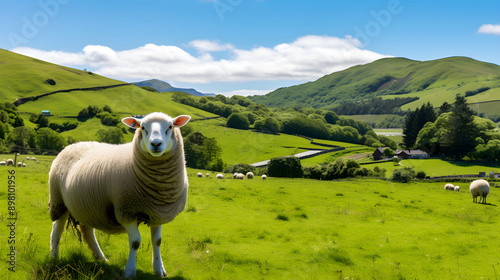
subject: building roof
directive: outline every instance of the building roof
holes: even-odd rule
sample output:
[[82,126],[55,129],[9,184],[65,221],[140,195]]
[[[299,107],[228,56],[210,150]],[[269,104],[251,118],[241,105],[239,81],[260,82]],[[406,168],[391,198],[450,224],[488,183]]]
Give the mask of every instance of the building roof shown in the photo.
[[400,153],[404,153],[408,155],[427,155],[427,153],[423,151],[419,150],[398,150],[394,153],[397,155],[402,154]]

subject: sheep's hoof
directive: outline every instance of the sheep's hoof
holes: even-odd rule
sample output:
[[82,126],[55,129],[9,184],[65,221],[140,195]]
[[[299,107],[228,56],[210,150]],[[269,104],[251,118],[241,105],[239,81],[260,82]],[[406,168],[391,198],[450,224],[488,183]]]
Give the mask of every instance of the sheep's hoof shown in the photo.
[[131,278],[136,276],[136,270],[129,269],[131,270],[125,269],[124,274],[125,274],[125,278]]
[[161,277],[166,277],[167,275],[165,270],[162,266],[160,271],[155,271],[155,274]]

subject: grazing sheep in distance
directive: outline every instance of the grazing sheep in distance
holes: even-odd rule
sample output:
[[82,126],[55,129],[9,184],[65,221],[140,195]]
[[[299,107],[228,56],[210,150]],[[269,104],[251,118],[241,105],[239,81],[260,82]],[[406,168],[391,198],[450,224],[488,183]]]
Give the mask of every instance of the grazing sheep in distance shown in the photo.
[[239,173],[237,174],[235,179],[241,179],[241,180],[245,179],[245,175],[241,173]]
[[153,252],[153,271],[162,278],[166,276],[160,252],[162,225],[171,221],[186,208],[188,189],[188,179],[186,170],[183,143],[180,128],[190,120],[190,116],[182,115],[174,118],[162,113],[150,113],[142,119],[129,117],[122,120],[124,124],[136,130],[133,141],[129,143],[117,145],[93,142],[82,142],[67,146],[53,161],[49,175],[49,210],[50,218],[54,222],[50,239],[51,257],[56,260],[59,255],[59,245],[66,221],[70,215],[76,221],[84,239],[97,260],[106,260],[95,237],[95,228],[108,233],[127,233],[129,242],[129,257],[125,269],[125,277],[133,277],[136,273],[136,255],[141,243],[141,238],[138,225],[145,222],[151,229],[151,241]]
[[220,173],[216,175],[216,178],[219,179],[224,179],[224,175]]
[[206,177],[208,178],[209,177],[209,173],[206,173]]
[[455,190],[455,186],[453,184],[447,183],[446,185],[445,183],[444,189],[447,190]]
[[197,177],[202,178],[204,177],[202,173],[200,172],[198,172],[197,175]]
[[238,174],[236,171],[233,175],[233,179],[237,179],[236,178]]
[[470,185],[470,192],[473,198],[473,202],[477,202],[477,197],[480,196],[480,198],[479,203],[486,204],[486,198],[489,193],[490,189],[490,185],[489,184],[486,180],[482,179],[478,180],[474,180]]
[[35,157],[31,157],[31,160],[36,160],[36,158]]
[[248,180],[249,179],[253,179],[254,178],[254,174],[251,172],[247,172],[246,176]]
[[11,159],[7,159],[6,164],[7,162],[7,166],[12,166],[10,165],[14,166],[14,161]]
[[22,164],[22,162],[18,162],[17,165],[17,167],[22,167],[23,162]]
[[30,160],[30,157],[26,157],[26,160]]
[[262,180],[266,180],[267,178],[267,176],[265,174],[261,176],[262,178]]
[[454,191],[459,192],[460,191],[460,187],[459,186],[455,186],[454,189]]
[[7,165],[6,161],[0,161],[0,166],[6,166]]

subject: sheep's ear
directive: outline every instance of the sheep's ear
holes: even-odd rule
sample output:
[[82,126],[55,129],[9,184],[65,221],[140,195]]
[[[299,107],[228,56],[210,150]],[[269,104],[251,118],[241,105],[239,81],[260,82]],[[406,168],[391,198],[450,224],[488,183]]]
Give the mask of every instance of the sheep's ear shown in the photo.
[[138,119],[131,117],[125,117],[127,118],[123,118],[122,121],[124,124],[131,128],[136,129],[140,127],[140,121]]
[[181,127],[185,125],[191,118],[189,115],[182,115],[178,116],[172,120],[173,122],[173,126],[176,127]]

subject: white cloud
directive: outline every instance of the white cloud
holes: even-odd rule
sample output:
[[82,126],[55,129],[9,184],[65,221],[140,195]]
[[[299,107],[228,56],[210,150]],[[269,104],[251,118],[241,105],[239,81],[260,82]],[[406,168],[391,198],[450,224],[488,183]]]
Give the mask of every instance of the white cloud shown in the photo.
[[260,95],[264,95],[268,93],[273,91],[275,89],[271,90],[254,90],[240,89],[242,90],[237,90],[225,92],[218,92],[218,94],[220,94],[230,97],[234,95],[245,96]]
[[[308,35],[297,39],[293,42],[279,44],[271,48],[259,46],[249,49],[239,49],[229,44],[222,44],[216,41],[200,40],[191,41],[188,45],[198,51],[198,55],[193,55],[179,47],[149,44],[131,50],[116,51],[106,46],[88,45],[81,52],[73,53],[54,51],[45,51],[22,47],[13,49],[12,51],[65,66],[75,66],[92,67],[96,73],[109,77],[128,81],[146,79],[153,77],[168,81],[195,83],[255,81],[260,80],[315,80],[324,75],[356,65],[367,63],[387,56],[360,48],[360,41],[350,36],[343,38]],[[216,59],[209,53],[224,51],[229,53],[230,59]]]
[[500,35],[500,24],[495,25],[491,24],[484,24],[478,29],[478,33]]
[[189,47],[193,47],[202,53],[207,52],[223,51],[235,49],[234,48],[231,44],[224,44],[222,45],[218,43],[220,42],[205,40],[195,40],[189,43]]

